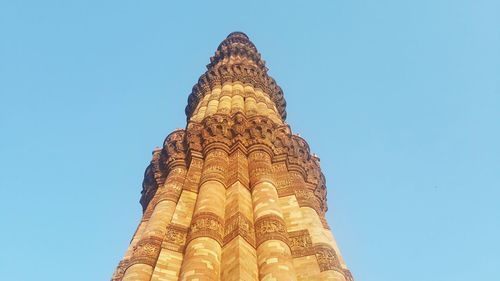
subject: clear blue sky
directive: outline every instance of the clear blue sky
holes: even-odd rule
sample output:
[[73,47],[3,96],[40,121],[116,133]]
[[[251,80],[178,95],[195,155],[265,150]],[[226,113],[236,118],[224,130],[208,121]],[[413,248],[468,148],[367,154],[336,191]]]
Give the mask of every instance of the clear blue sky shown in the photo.
[[319,154],[328,183],[329,220],[344,256],[357,281],[447,281],[500,280],[500,2],[479,0],[361,1],[249,1],[207,2],[168,4],[163,1],[4,1],[0,1],[0,208],[0,275],[2,280],[108,280],[125,251],[141,215],[139,201],[143,172],[151,157],[151,152],[173,129],[185,126],[184,109],[188,94],[221,40],[232,31],[239,30],[248,33],[266,60],[271,73],[285,91],[291,128],[309,141],[312,151]]

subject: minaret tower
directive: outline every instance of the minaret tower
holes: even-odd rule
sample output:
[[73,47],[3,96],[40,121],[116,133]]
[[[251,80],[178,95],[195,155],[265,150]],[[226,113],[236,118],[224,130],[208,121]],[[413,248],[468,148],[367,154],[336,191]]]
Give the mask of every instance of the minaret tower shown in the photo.
[[162,147],[154,151],[151,164],[146,168],[140,202],[143,208],[143,216],[122,261],[118,266],[111,280],[142,281],[179,280],[246,280],[318,280],[353,281],[352,277],[344,262],[325,218],[327,209],[325,179],[320,169],[319,158],[312,154],[306,141],[292,132],[286,122],[286,103],[281,89],[267,73],[267,68],[255,46],[243,32],[232,32],[219,46],[188,98],[186,128],[176,130],[167,136]]

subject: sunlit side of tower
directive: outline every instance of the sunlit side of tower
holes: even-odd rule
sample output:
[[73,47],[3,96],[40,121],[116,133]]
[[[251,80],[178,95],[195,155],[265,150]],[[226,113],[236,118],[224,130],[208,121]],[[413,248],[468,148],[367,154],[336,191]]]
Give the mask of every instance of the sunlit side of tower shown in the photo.
[[111,280],[137,280],[144,281],[175,280],[322,280],[353,281],[352,276],[346,266],[325,218],[327,209],[325,179],[320,169],[318,157],[311,155],[307,142],[292,131],[284,121],[286,117],[285,102],[282,90],[268,74],[265,64],[253,43],[242,32],[233,32],[222,42],[190,95],[186,109],[187,127],[168,134],[162,148],[154,151],[151,163],[146,169],[141,200],[143,216],[124,257]]

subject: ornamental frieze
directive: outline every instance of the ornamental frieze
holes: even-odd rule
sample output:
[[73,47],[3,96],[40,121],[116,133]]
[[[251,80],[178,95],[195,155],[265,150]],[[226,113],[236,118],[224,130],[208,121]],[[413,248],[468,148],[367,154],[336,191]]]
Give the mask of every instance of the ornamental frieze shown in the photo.
[[268,142],[268,143],[272,143],[273,135],[274,137],[273,130],[275,126],[274,123],[269,119],[270,118],[257,116],[258,117],[253,118],[249,120],[250,130],[250,140],[264,140]]
[[255,227],[256,245],[257,247],[264,242],[270,240],[280,240],[287,244],[289,243],[286,228],[285,223],[283,219],[275,215],[269,214],[271,215],[265,215],[259,218],[255,222]]
[[123,260],[121,261],[120,261],[114,273],[113,274],[111,281],[118,281],[122,280],[123,277],[126,269],[127,268],[128,260]]
[[177,204],[180,198],[181,193],[181,189],[177,186],[174,188],[176,189],[172,188],[168,190],[158,192],[155,196],[151,202],[152,206],[154,206],[163,201],[169,201],[173,202]]
[[187,146],[185,136],[185,130],[181,129],[178,129],[167,136],[164,142],[162,152],[161,150],[160,162],[162,169],[167,170],[171,169],[172,166],[181,165],[185,165],[186,151]]
[[168,135],[165,140],[163,146],[165,150],[166,153],[170,156],[182,156],[185,151],[186,148],[185,143],[185,130],[183,129],[177,129]]
[[315,249],[312,243],[311,237],[308,230],[299,230],[297,231],[288,232],[289,240],[289,244],[291,251],[293,257],[295,258],[312,255],[315,255]]
[[213,115],[208,118],[203,119],[203,129],[201,132],[203,146],[205,147],[209,144],[214,143],[219,143],[223,144],[230,145],[232,141],[229,129],[230,129],[229,122],[229,116],[225,115],[217,114],[218,115]]
[[250,137],[249,129],[249,125],[244,115],[240,113],[236,113],[228,125],[229,125],[230,134],[232,138],[236,138],[239,140],[244,142],[244,141]]
[[147,237],[149,238],[144,238],[139,241],[133,250],[132,257],[128,265],[129,266],[140,263],[141,264],[146,264],[152,266],[154,266],[159,255],[161,250],[162,239],[155,237]]
[[295,171],[288,174],[288,178],[292,183],[293,188],[293,192],[295,196],[300,207],[309,207],[315,210],[319,216],[323,216],[326,211],[326,188],[324,193],[320,193],[321,187],[316,187],[312,184],[305,181],[301,173]]
[[307,143],[303,138],[298,135],[294,134],[296,135],[292,135],[292,140],[293,144],[292,147],[291,147],[294,153],[293,154],[297,156],[300,160],[305,162],[307,160],[311,157],[309,145]]
[[[201,138],[201,142],[204,147],[211,143],[222,143],[229,146],[237,142],[241,142],[246,146],[254,144],[265,144],[271,148],[274,137],[274,133],[278,125],[267,117],[261,116],[255,116],[247,119],[244,114],[237,113],[232,116],[225,114],[214,114],[203,119],[201,128],[197,128],[197,126],[193,125],[188,126],[188,132],[192,126],[196,130],[200,129]],[[193,141],[188,140],[187,143],[191,144]],[[191,137],[193,135],[188,133]]]
[[188,125],[187,134],[186,134],[188,149],[190,151],[194,150],[195,151],[201,152],[203,150],[202,145],[202,135],[203,127],[202,125],[198,123],[190,122]]
[[325,217],[325,215],[320,215],[319,217],[321,222],[324,229],[330,229],[330,228],[327,221]]
[[351,272],[347,269],[343,269],[344,276],[346,280],[347,281],[354,281],[354,279]]
[[187,240],[188,244],[192,240],[199,237],[209,237],[215,240],[223,247],[223,236],[224,232],[223,221],[220,217],[213,213],[207,212],[200,212],[193,217],[190,228]]
[[248,157],[249,161],[254,163],[257,162],[271,163],[271,158],[269,154],[267,152],[261,151],[252,151],[249,155]]
[[170,224],[167,228],[166,235],[162,245],[163,247],[164,248],[181,253],[183,252],[185,247],[188,230],[188,228],[183,226],[174,224]]
[[341,266],[337,255],[335,251],[330,245],[326,244],[316,244],[315,247],[316,258],[319,265],[320,269],[321,272],[329,270],[335,270],[341,272],[342,272]]
[[227,219],[225,223],[224,238],[223,240],[225,245],[239,235],[247,241],[251,246],[255,247],[256,243],[255,238],[255,234],[253,224],[246,216],[239,212]]
[[254,168],[250,168],[249,175],[251,188],[253,188],[257,183],[264,182],[269,182],[274,183],[274,178],[270,168],[266,167],[258,167]]
[[286,165],[287,164],[283,162],[273,163],[273,173],[278,175],[279,176],[287,176],[288,174],[288,170]]
[[326,213],[328,209],[327,204],[327,191],[326,187],[325,180],[323,173],[320,173],[321,178],[318,184],[314,190],[314,193],[316,197],[320,199],[319,204],[320,202],[320,209],[322,213]]
[[291,179],[285,178],[283,179],[276,180],[276,187],[278,195],[278,197],[283,197],[293,195],[295,194]]
[[300,164],[310,159],[309,148],[306,142],[300,137],[295,135],[291,135],[290,128],[286,125],[281,125],[275,124],[270,118],[263,116],[256,116],[248,118],[243,114],[237,113],[231,116],[224,114],[216,114],[206,117],[202,123],[193,122],[189,122],[187,132],[187,143],[189,149],[200,149],[200,145],[210,140],[217,141],[230,145],[238,141],[242,141],[247,146],[252,144],[261,143],[265,144],[274,150],[282,148],[283,152],[295,158],[300,158],[302,161],[294,161]]
[[279,197],[289,196],[290,195],[294,195],[294,186],[293,181],[290,177],[290,174],[287,167],[285,162],[276,162],[278,163],[273,163],[273,173],[275,180],[277,192]]
[[[306,175],[307,173],[306,181],[311,183],[315,185],[318,185],[321,180],[321,171],[320,166],[319,159],[317,156],[313,155],[308,163],[306,167]],[[324,176],[323,179],[324,181]]]
[[157,204],[162,201],[166,200],[171,201],[175,203],[178,203],[180,197],[182,192],[183,186],[183,181],[185,176],[184,172],[182,178],[178,178],[177,180],[167,181],[164,187],[158,190],[157,194],[155,196],[152,201],[153,206]]
[[184,181],[184,177],[186,172],[186,167],[184,166],[179,166],[170,170],[165,181],[166,186],[167,185],[171,183],[179,183]]
[[229,159],[227,152],[223,151],[225,150],[218,149],[214,149],[207,153],[205,157],[206,157],[206,162],[210,164],[210,160],[221,161],[225,163],[227,163]]
[[275,152],[275,154],[288,154],[290,150],[290,148],[292,144],[290,136],[291,136],[291,132],[289,127],[288,126],[285,126],[275,129],[275,137],[273,141],[273,149]]
[[250,173],[250,177],[253,178],[259,179],[260,178],[267,175],[268,176],[272,175],[272,169],[271,169],[269,164],[265,163],[253,163],[251,164]]
[[218,181],[226,185],[226,179],[228,171],[229,158],[227,152],[221,149],[212,149],[205,155],[205,159],[201,177],[201,183],[211,180]]
[[320,204],[321,199],[315,196],[314,192],[311,190],[307,189],[303,188],[305,189],[296,189],[295,191],[295,195],[297,199],[297,201],[300,207],[309,207],[313,209],[320,215],[322,214],[321,207],[321,202]]
[[257,182],[267,181],[274,182],[273,168],[271,163],[271,159],[268,153],[261,151],[254,150],[250,153],[249,158],[248,167],[249,165],[249,175],[250,183],[253,187]]

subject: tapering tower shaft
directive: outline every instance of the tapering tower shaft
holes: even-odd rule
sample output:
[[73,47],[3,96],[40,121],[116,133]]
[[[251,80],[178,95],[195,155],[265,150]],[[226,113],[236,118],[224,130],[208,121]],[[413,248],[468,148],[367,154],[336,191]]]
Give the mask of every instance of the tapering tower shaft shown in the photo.
[[125,256],[113,276],[113,280],[310,280],[353,281],[352,277],[343,260],[325,218],[327,209],[325,179],[320,169],[319,159],[311,154],[306,141],[293,133],[284,121],[286,117],[285,102],[282,90],[268,74],[265,64],[254,45],[244,33],[234,31],[222,42],[189,97],[186,109],[187,124],[185,129],[175,131],[167,137],[162,148],[153,152],[153,159],[146,170],[141,200],[144,214]]

